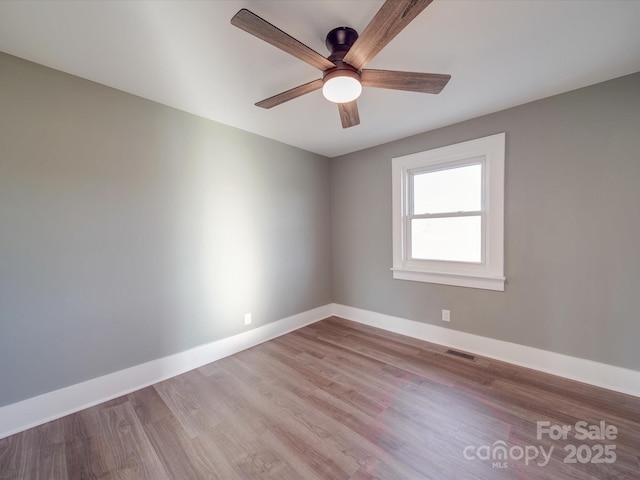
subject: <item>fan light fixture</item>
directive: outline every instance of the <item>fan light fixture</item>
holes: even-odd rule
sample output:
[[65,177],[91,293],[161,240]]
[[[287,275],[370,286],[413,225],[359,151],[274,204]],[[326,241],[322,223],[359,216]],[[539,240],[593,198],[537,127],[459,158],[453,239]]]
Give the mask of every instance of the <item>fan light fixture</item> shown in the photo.
[[358,73],[347,70],[340,70],[331,71],[325,75],[322,91],[325,98],[330,101],[336,103],[347,103],[356,100],[360,95],[362,91],[362,87]]

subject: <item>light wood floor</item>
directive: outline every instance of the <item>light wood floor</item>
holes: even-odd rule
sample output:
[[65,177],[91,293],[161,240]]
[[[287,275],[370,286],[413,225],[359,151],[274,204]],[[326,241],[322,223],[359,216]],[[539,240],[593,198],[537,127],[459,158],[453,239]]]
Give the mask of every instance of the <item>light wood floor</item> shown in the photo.
[[[339,319],[331,318],[161,383],[5,439],[0,440],[0,479],[9,479],[253,479],[302,480],[327,479],[362,480],[487,479],[640,479],[640,399],[481,358],[474,362],[445,354],[445,348]],[[567,440],[536,439],[538,421],[574,426],[581,419],[592,425],[603,421],[618,428],[617,439],[576,441],[573,429]],[[522,451],[555,447],[547,465],[539,466],[542,456],[526,464],[525,459],[507,458],[506,464],[476,458],[502,442],[514,458]],[[616,460],[612,463],[565,463],[567,445],[584,446],[576,460],[598,457],[598,445],[615,445]]]

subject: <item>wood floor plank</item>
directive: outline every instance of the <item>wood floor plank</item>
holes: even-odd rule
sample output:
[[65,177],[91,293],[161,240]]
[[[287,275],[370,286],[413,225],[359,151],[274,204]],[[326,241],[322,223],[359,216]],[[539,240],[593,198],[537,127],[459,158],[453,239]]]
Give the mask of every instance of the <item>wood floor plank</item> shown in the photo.
[[[255,425],[255,420],[248,423],[238,422],[222,422],[211,432],[216,434],[215,440],[238,473],[244,478],[277,479],[293,480],[301,477],[301,473],[293,467],[287,453],[282,454],[279,441],[264,437],[269,434],[267,428],[260,428],[261,434],[256,435],[254,430],[248,426]],[[264,426],[267,422],[262,420]]]
[[99,423],[99,411],[104,407],[100,405],[85,410],[76,414],[65,417],[68,434],[66,448],[67,474],[70,479],[95,479],[108,478],[110,469],[105,458],[106,453]]
[[[223,451],[219,439],[214,436],[212,431],[208,431],[199,436],[191,441],[194,452],[194,456],[187,459],[193,464],[199,475],[197,478],[204,478],[210,480],[246,480],[246,477],[240,475],[240,473],[229,463],[228,458]],[[211,472],[210,474],[205,472]]]
[[35,433],[35,429],[31,429],[24,432],[6,438],[0,439],[0,480],[17,479],[23,477],[31,477],[31,457],[33,450],[33,438]]
[[131,403],[126,402],[100,410],[101,437],[105,440],[103,444],[106,450],[105,458],[111,474],[116,478],[124,479],[151,480],[170,479],[160,461],[156,452],[149,441]]
[[[46,479],[101,479],[324,480],[515,480],[640,480],[640,398],[609,391],[482,357],[473,362],[446,354],[445,347],[332,317],[184,374],[49,423],[0,440],[0,480]],[[578,420],[597,426],[601,421],[618,429],[614,440],[537,437],[539,421],[574,427]],[[504,465],[493,458],[467,458],[465,452],[493,448],[496,444],[511,448],[537,447],[553,452],[544,466],[530,463],[523,458],[508,458]],[[590,452],[604,443],[615,447],[616,461],[609,463],[565,462],[567,444],[581,445]]]
[[207,477],[215,476],[215,472],[209,471],[197,470],[192,460],[196,455],[196,451],[194,448],[191,440],[175,417],[170,415],[144,425],[144,430],[150,441],[169,477],[173,479],[185,479]]
[[27,456],[26,460],[30,465],[30,478],[37,479],[63,478],[67,477],[67,471],[65,447],[65,423],[63,419],[58,419],[35,428],[31,437],[32,445]]
[[180,423],[189,436],[193,438],[198,436],[203,428],[211,428],[219,423],[221,419],[216,409],[208,411],[205,407],[208,400],[200,397],[198,393],[194,391],[193,386],[188,383],[192,378],[197,370],[187,375],[182,375],[165,381],[155,385],[154,387],[168,408]]
[[133,407],[136,414],[141,424],[144,425],[162,420],[172,415],[171,411],[153,386],[152,386],[130,393],[126,397]]

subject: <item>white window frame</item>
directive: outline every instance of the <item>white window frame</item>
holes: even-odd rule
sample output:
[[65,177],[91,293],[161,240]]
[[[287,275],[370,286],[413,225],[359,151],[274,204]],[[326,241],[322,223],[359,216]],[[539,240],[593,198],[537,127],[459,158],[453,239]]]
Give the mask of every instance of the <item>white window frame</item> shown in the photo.
[[[504,203],[505,132],[494,135],[392,159],[393,259],[393,278],[398,279],[493,290],[504,291]],[[410,239],[411,188],[410,183],[413,174],[428,171],[451,168],[478,163],[483,165],[482,240],[482,261],[478,263],[434,260],[411,259],[410,254],[411,250]]]

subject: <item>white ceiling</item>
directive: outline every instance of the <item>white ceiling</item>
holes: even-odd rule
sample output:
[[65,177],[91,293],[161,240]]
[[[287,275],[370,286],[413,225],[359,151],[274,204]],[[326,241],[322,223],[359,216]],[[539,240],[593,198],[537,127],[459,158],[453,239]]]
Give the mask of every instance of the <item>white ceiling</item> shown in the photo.
[[62,1],[0,1],[0,50],[5,52],[207,118],[331,157],[391,141],[616,77],[640,71],[640,0],[591,0],[435,0],[366,67],[386,69],[452,74],[452,79],[439,96],[368,88],[358,100],[361,125],[342,130],[337,109],[317,91],[269,110],[254,107],[255,102],[320,77],[321,72],[229,24],[231,17],[241,8],[247,8],[324,55],[329,55],[323,43],[327,32],[337,26],[350,26],[361,32],[383,2],[374,0]]

